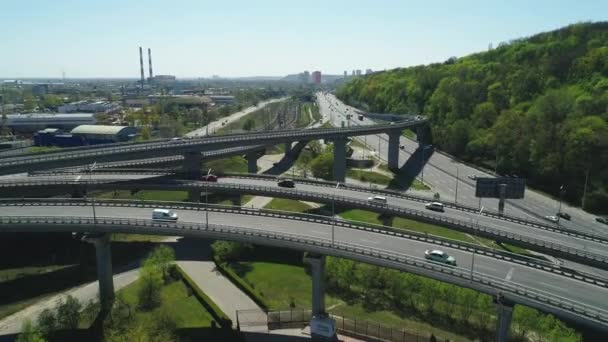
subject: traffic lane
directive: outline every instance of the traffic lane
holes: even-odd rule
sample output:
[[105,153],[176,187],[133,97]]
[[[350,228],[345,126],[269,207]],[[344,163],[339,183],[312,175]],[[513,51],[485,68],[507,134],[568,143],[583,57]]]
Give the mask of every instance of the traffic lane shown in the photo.
[[[466,175],[474,174],[478,176],[488,177],[492,176],[465,164],[460,163],[449,157],[439,153],[432,155],[427,165],[440,169],[447,169],[451,166],[456,167]],[[526,201],[526,206],[532,208],[539,213],[551,212],[552,207],[550,198],[545,198],[538,195],[534,199]],[[597,232],[601,228],[591,221],[592,217],[587,216],[583,218],[581,214],[581,220],[584,222],[579,222],[578,229],[585,228]],[[418,143],[403,137],[400,142],[404,147],[404,152],[413,153],[418,147]],[[441,190],[453,193],[455,191],[451,189],[452,185],[448,182],[442,182],[438,175],[430,173],[429,178],[433,179],[433,183],[444,185]],[[475,186],[470,186],[463,182],[463,192],[473,192]],[[531,215],[524,211],[514,207],[515,211],[526,216],[530,216],[537,219],[534,215]],[[463,196],[465,201],[474,198],[471,194]],[[346,110],[347,106],[336,105],[340,109]],[[369,121],[363,120],[361,124],[369,124]],[[456,178],[448,173],[443,173],[451,178]],[[339,102],[336,98],[331,98],[330,101]],[[474,205],[471,200],[468,204]],[[570,224],[566,223],[567,227]]]
[[[608,255],[608,249],[606,245],[566,235],[544,230],[478,214],[466,212],[451,208],[446,208],[443,213],[433,212],[425,208],[425,203],[405,199],[396,197],[386,196],[388,204],[407,209],[423,211],[428,211],[428,214],[447,217],[460,220],[475,225],[478,221],[481,226],[492,228],[517,234],[568,247],[575,248],[602,255]],[[296,184],[297,190],[341,196],[359,200],[364,200],[373,195],[372,193],[362,192],[345,189],[337,189],[333,187],[318,186],[309,184]],[[226,183],[235,183],[253,186],[263,186],[276,187],[276,181],[258,179],[246,179],[228,178],[230,179],[219,179]]]
[[[504,279],[511,269],[516,269],[512,274],[517,273],[519,283],[528,287],[588,304],[597,303],[597,298],[602,298],[607,294],[605,289],[564,277],[556,277],[549,273],[520,265],[483,256],[476,255],[474,265],[477,272]],[[320,238],[331,238],[331,225],[277,218],[213,212],[209,212],[209,223],[268,230],[279,232],[293,233]],[[437,247],[431,244],[388,235],[339,227],[334,227],[334,235],[336,240],[413,256],[422,257],[425,250]],[[92,216],[92,207],[68,207],[14,207],[10,215],[49,216],[62,216],[67,212],[75,216]],[[124,208],[96,206],[97,216],[123,218],[151,219],[152,208]],[[458,267],[467,269],[471,267],[473,257],[471,253],[447,247],[438,247],[457,259]],[[176,210],[181,221],[204,223],[206,219],[204,211]],[[608,302],[602,302],[602,308],[608,309]],[[552,285],[560,284],[559,289]]]

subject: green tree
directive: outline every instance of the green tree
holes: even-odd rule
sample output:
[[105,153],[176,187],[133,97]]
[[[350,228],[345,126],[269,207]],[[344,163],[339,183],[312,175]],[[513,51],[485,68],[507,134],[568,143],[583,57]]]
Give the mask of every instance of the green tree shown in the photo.
[[250,131],[254,129],[255,127],[255,121],[253,118],[249,118],[243,123],[242,128],[242,129],[246,131]]
[[230,262],[250,253],[253,249],[253,245],[236,242],[228,241],[215,241],[211,246],[213,254],[216,258],[222,262]]
[[58,323],[54,313],[50,308],[45,308],[39,315],[37,319],[37,326],[40,331],[44,336],[48,337],[51,333],[57,329]]
[[161,273],[166,282],[169,278],[169,269],[174,265],[175,259],[175,253],[173,249],[167,246],[161,245],[153,250],[144,263],[144,266],[148,265],[150,267],[158,269]]
[[30,111],[35,109],[37,105],[37,102],[34,96],[30,94],[25,94],[23,100],[24,108],[26,111]]
[[77,328],[80,318],[80,311],[82,308],[82,304],[75,298],[68,294],[64,302],[63,300],[59,302],[56,308],[56,313],[57,329],[73,329]]
[[137,293],[138,303],[141,308],[145,310],[150,310],[158,306],[161,300],[160,293],[163,283],[163,275],[161,270],[149,263],[145,263],[140,269],[140,284]]
[[44,337],[42,333],[36,326],[32,324],[30,320],[26,320],[23,325],[21,332],[16,340],[18,342],[45,342],[47,341]]

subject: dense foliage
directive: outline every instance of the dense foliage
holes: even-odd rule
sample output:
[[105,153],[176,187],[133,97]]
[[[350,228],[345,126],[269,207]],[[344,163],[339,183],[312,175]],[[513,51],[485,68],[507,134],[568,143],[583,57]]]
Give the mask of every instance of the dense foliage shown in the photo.
[[[408,317],[413,316],[437,326],[444,326],[473,339],[491,340],[495,325],[495,307],[490,296],[475,291],[408,273],[361,263],[345,259],[329,257],[326,263],[326,278],[329,291],[350,302],[360,302],[370,311],[390,310]],[[581,341],[580,335],[553,316],[540,313],[536,310],[517,305],[513,314],[512,337],[513,341]]]
[[393,70],[355,79],[338,90],[338,97],[351,104],[363,107],[373,112],[408,113],[423,113],[430,118],[435,144],[445,151],[466,160],[497,169],[499,173],[527,177],[530,183],[556,195],[561,185],[565,186],[565,198],[580,203],[587,172],[590,180],[584,208],[599,211],[608,209],[608,132],[608,22],[576,24],[554,31],[512,41],[489,51],[460,58],[452,58],[441,64],[435,64]]

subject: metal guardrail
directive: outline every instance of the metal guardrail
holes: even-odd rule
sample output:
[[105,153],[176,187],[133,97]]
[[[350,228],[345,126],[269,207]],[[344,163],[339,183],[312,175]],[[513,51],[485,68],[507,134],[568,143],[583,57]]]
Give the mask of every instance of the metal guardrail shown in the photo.
[[248,144],[260,140],[283,140],[287,141],[308,140],[314,137],[317,138],[337,136],[360,135],[372,134],[378,132],[418,125],[426,122],[427,118],[420,116],[415,116],[389,125],[374,125],[360,127],[338,128],[319,128],[303,130],[296,129],[294,130],[276,131],[242,134],[230,134],[217,136],[187,139],[180,141],[167,141],[148,143],[134,143],[123,146],[109,146],[88,151],[58,152],[51,152],[40,155],[33,155],[10,158],[0,159],[0,168],[18,165],[29,165],[42,162],[49,162],[88,157],[102,156],[113,154],[131,153],[163,149],[174,150],[195,150],[203,147],[228,143],[237,143]]
[[[529,220],[519,217],[506,214],[501,215],[497,212],[490,210],[484,210],[484,216],[490,217],[553,232],[591,241],[608,245],[608,236],[603,236],[598,234],[586,233],[563,227],[558,227]],[[381,194],[403,199],[424,203],[424,202],[433,201],[433,198],[406,194],[400,192],[386,189],[370,188],[345,184],[341,183],[341,187],[349,190],[372,193]],[[232,178],[272,180],[277,180],[283,177],[272,175],[262,175],[231,173],[226,173],[225,176]],[[318,180],[314,180],[306,178],[290,177],[298,183],[329,187],[335,187],[337,183],[329,181]],[[478,212],[477,208],[448,201],[441,201],[446,207],[467,212],[474,213]],[[116,170],[112,171],[108,170],[103,173],[119,174],[131,171],[129,170],[122,171]],[[165,171],[158,170],[157,173],[166,175],[176,171],[164,170]],[[151,170],[139,171],[140,173],[149,174],[153,174],[156,172]],[[63,173],[59,172],[45,172],[49,174]]]
[[[550,225],[507,214],[501,215],[496,211],[485,209],[483,213],[486,216],[549,231],[567,235],[608,245],[608,236],[591,233],[582,232],[564,227],[558,227],[554,225]],[[359,186],[340,183],[340,187],[350,190],[388,195],[390,196],[423,203],[431,201],[435,201],[433,198],[406,194],[398,191],[386,189],[370,188]],[[295,177],[289,177],[298,183],[323,186],[328,187],[336,187],[337,183],[335,182]],[[254,179],[271,179],[275,180],[287,177],[279,177],[272,175],[255,175],[235,173],[226,173],[226,176],[233,178]],[[442,201],[445,207],[473,213],[477,213],[479,209],[474,207],[449,201]]]
[[[239,190],[243,193],[254,193],[264,196],[289,198],[336,203],[352,207],[370,210],[394,216],[399,216],[411,218],[425,222],[441,225],[480,236],[532,249],[540,249],[549,253],[560,253],[560,256],[596,267],[608,269],[608,256],[601,255],[556,243],[549,242],[544,240],[515,233],[506,232],[502,230],[472,223],[465,220],[455,219],[418,210],[404,208],[396,206],[380,204],[358,199],[342,196],[289,189],[250,185],[215,183],[211,183],[191,181],[183,181],[166,184],[167,188],[175,188],[182,187],[186,189],[190,188],[202,190],[221,191],[232,193]],[[40,185],[76,185],[80,183],[72,181],[52,181],[40,181]],[[107,184],[112,182],[104,181],[93,181],[89,183],[81,182],[81,184]],[[132,188],[138,186],[132,182],[127,185]],[[150,186],[150,184],[141,183],[140,187]],[[164,185],[155,184],[156,188]],[[36,180],[29,184],[36,184]]]
[[[161,207],[169,209],[194,210],[201,211],[206,210],[217,212],[269,217],[312,222],[388,235],[452,248],[518,264],[574,279],[598,286],[608,288],[608,279],[599,276],[557,265],[546,261],[488,247],[414,231],[362,222],[347,220],[338,220],[319,215],[289,212],[266,209],[254,209],[243,207],[219,205],[208,205],[185,202],[143,201],[98,199],[94,201],[98,206],[127,207],[156,208]],[[20,206],[37,205],[41,206],[50,205],[86,206],[91,205],[86,200],[64,199],[31,199],[21,200],[17,199],[9,200],[0,199],[0,206]]]
[[348,258],[391,268],[404,270],[435,279],[473,288],[481,292],[493,295],[499,293],[507,300],[537,308],[543,311],[557,312],[575,319],[579,318],[582,322],[593,323],[603,329],[608,329],[608,311],[526,286],[518,283],[457,267],[451,267],[430,262],[421,258],[361,245],[297,234],[214,224],[204,225],[192,222],[160,222],[151,220],[98,217],[94,219],[89,217],[55,216],[50,217],[32,216],[0,216],[0,226],[18,227],[22,226],[32,228],[40,226],[47,228],[57,226],[68,231],[78,231],[84,229],[88,231],[124,232],[136,227],[138,233],[154,234],[177,235],[198,235],[215,237],[224,239],[276,245],[284,245],[297,249]]

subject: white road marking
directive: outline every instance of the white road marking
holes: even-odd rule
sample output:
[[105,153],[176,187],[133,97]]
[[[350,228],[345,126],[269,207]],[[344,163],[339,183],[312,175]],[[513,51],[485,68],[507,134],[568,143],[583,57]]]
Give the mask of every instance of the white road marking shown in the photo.
[[377,241],[365,239],[360,239],[360,241],[373,244],[379,244],[379,242]]
[[323,235],[327,234],[327,231],[313,230],[311,230],[312,233],[323,234]]
[[83,175],[80,175],[76,177],[75,181],[78,182],[82,176]]
[[510,281],[512,277],[514,270],[514,269],[515,268],[511,267],[507,274],[505,278],[505,280]]

